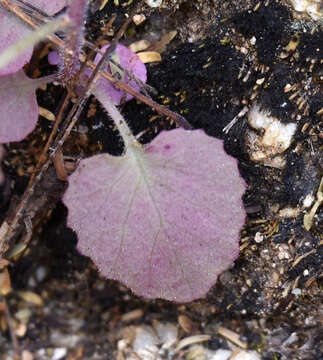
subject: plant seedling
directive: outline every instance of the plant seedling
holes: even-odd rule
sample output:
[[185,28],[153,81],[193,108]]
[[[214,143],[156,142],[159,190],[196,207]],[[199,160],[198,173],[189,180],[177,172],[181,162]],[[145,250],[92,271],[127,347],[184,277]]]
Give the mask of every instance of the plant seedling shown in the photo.
[[[78,168],[69,178],[69,185],[63,200],[68,209],[68,225],[77,233],[79,250],[85,255],[90,256],[105,277],[121,281],[138,295],[148,298],[160,298],[180,302],[186,302],[205,296],[221,272],[230,267],[239,254],[239,233],[244,222],[245,214],[241,198],[246,186],[238,171],[237,161],[224,152],[222,141],[208,136],[201,130],[188,131],[177,129],[159,134],[150,144],[143,146],[136,139],[117,108],[124,94],[113,85],[99,78],[100,66],[106,66],[108,48],[103,58],[98,54],[94,62],[98,64],[93,76],[87,71],[78,79],[87,81],[84,100],[92,93],[101,103],[117,126],[125,146],[124,154],[118,157],[102,154],[82,160]],[[34,91],[37,81],[29,79],[21,72],[3,77],[12,91],[10,98],[15,108],[18,100],[22,101],[28,120],[28,130],[18,134],[23,138],[35,124],[37,113]],[[114,56],[115,63],[109,65],[107,71],[120,77],[130,85],[129,89],[140,89],[131,72],[142,81],[146,81],[146,69],[137,56],[121,45],[117,45]],[[68,13],[75,29],[81,26],[86,3],[81,0]],[[78,58],[65,56],[62,71],[67,82],[74,72],[65,71],[67,67],[78,66]],[[83,39],[75,37],[68,48],[78,49]],[[26,55],[20,65],[6,67],[7,73],[13,73],[27,59]],[[11,141],[8,134],[4,141]],[[12,110],[9,100],[8,111]],[[24,84],[19,90],[19,83]],[[124,70],[120,71],[119,63]],[[131,99],[128,94],[125,99]]]
[[94,261],[102,274],[108,278],[121,281],[138,295],[148,298],[160,298],[180,302],[186,302],[205,296],[210,287],[215,283],[219,274],[232,265],[239,252],[239,233],[244,222],[245,214],[241,198],[245,188],[245,183],[239,175],[236,160],[224,153],[222,141],[209,137],[202,130],[188,131],[178,129],[161,133],[150,144],[143,147],[136,141],[126,123],[116,108],[105,94],[96,88],[94,92],[117,125],[126,147],[125,154],[119,158],[107,154],[97,155],[81,161],[78,168],[69,179],[69,186],[63,200],[68,209],[68,224],[77,233],[79,251]]

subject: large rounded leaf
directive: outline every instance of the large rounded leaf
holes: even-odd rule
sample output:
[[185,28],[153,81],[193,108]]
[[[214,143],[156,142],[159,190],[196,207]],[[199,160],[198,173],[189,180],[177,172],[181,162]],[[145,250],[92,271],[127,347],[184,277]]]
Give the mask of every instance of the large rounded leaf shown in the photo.
[[0,79],[0,105],[1,109],[0,122],[0,143],[5,143],[13,141],[19,141],[26,137],[35,128],[38,118],[38,108],[35,91],[41,81],[31,79],[26,76],[22,70],[17,73],[12,75],[2,76]]
[[[25,37],[32,29],[16,16],[11,13],[0,4],[0,53],[19,40]],[[66,5],[66,0],[29,0],[28,3],[43,11],[49,15],[53,15],[60,10]],[[0,69],[0,75],[12,74],[21,69],[30,59],[32,54],[33,48],[30,48],[10,63],[5,67]]]
[[239,233],[244,222],[245,214],[241,198],[246,186],[239,174],[236,160],[224,153],[222,141],[210,137],[200,130],[192,131],[177,129],[169,132],[162,132],[145,150],[138,146],[129,147],[124,157],[115,157],[105,154],[82,160],[78,168],[69,179],[69,186],[64,198],[64,202],[68,208],[68,225],[76,231],[79,240],[78,247],[81,253],[90,256],[105,277],[121,281],[138,295],[148,298],[162,298],[179,302],[184,302],[203,297],[215,282],[219,274],[232,265],[239,253]]

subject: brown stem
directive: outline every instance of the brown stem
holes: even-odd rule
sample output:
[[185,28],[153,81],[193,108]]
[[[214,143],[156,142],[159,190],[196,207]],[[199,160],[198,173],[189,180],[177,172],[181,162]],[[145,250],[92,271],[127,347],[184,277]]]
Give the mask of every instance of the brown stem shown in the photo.
[[6,299],[3,296],[4,310],[9,331],[12,342],[13,347],[15,354],[18,358],[19,354],[19,346],[15,331],[13,325],[13,324],[10,312]]

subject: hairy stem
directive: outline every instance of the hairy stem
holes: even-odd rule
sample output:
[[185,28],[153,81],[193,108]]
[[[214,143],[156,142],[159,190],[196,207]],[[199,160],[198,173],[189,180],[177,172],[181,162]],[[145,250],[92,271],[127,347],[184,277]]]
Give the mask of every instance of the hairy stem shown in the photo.
[[93,93],[103,106],[106,110],[110,116],[117,127],[120,134],[123,140],[126,150],[127,150],[129,146],[135,143],[139,144],[127,124],[121,113],[113,103],[109,97],[98,88],[95,88]]
[[61,78],[63,82],[70,81],[77,72],[79,67],[79,61],[80,51],[84,41],[84,20],[87,12],[87,8],[88,0],[73,0],[71,3],[67,12],[67,16],[69,16],[71,23],[70,31],[67,35],[66,40],[66,47],[62,49],[62,53],[64,61],[63,66],[60,72]]

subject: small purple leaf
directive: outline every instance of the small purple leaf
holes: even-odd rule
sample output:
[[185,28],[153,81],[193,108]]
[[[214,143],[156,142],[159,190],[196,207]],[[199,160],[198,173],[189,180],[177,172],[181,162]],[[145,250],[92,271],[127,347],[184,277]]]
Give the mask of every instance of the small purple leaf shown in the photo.
[[[111,58],[115,60],[117,59],[122,67],[134,75],[143,82],[146,82],[147,78],[147,72],[146,68],[144,64],[137,55],[128,48],[121,44],[117,44],[115,52]],[[97,87],[103,92],[110,97],[114,104],[120,105],[122,99],[124,95],[124,92],[118,89],[110,82],[102,77],[101,77],[97,83]],[[130,80],[127,74],[122,74],[120,79],[129,85],[138,92],[140,88],[136,81],[132,79]],[[111,64],[113,65],[109,65],[107,71],[114,74],[118,72],[115,65]],[[102,56],[98,53],[93,63],[98,64]],[[127,102],[134,97],[128,94],[125,98]],[[109,46],[109,45],[102,47],[101,52],[104,53]],[[88,70],[87,75],[89,76],[90,72]]]
[[61,57],[55,49],[48,54],[48,62],[50,65],[54,65],[54,66],[62,64],[62,59]]
[[218,275],[232,265],[239,252],[239,233],[246,217],[241,198],[246,186],[238,171],[237,161],[224,152],[222,141],[209,137],[202,130],[186,131],[181,128],[167,132],[163,132],[144,149],[135,144],[130,146],[124,156],[116,157],[104,154],[82,160],[78,168],[69,179],[69,186],[64,198],[64,202],[68,208],[68,225],[74,229],[78,236],[78,247],[81,253],[90,257],[107,278],[119,280],[134,291],[137,295],[149,298],[161,298],[179,302],[187,302],[204,296],[217,279]]
[[[15,43],[26,36],[32,29],[16,16],[12,14],[0,4],[0,53],[11,45]],[[66,5],[66,0],[29,0],[29,3],[39,9],[45,12],[49,15],[53,15],[60,10]],[[18,71],[30,60],[33,49],[30,48],[3,68],[0,69],[0,75],[12,74]]]
[[0,133],[0,143],[5,143],[15,141],[19,141],[26,137],[29,133],[33,131],[38,119],[38,108],[35,91],[40,84],[39,80],[34,80],[27,77],[22,70],[12,75],[1,76],[0,85],[0,102],[1,110]]

